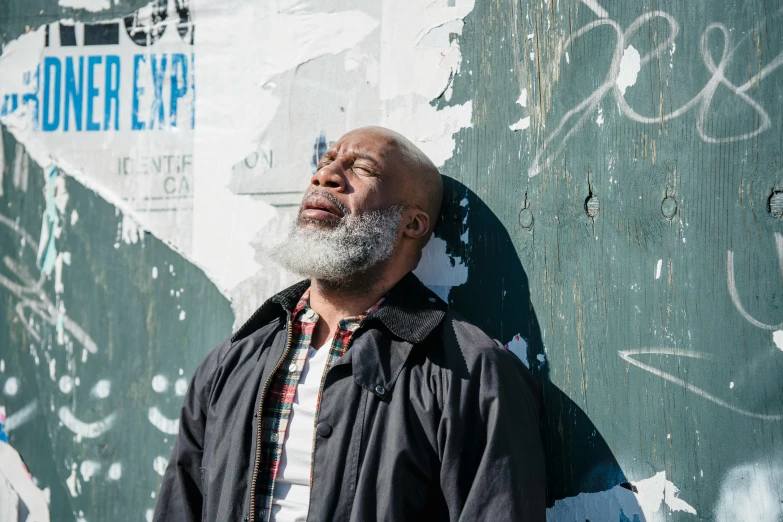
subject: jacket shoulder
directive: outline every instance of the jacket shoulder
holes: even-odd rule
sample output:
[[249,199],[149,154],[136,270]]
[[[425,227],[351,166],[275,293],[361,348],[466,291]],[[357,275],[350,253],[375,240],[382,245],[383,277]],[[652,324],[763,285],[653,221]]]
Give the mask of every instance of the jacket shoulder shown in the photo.
[[247,353],[254,351],[265,344],[270,337],[274,333],[281,322],[281,318],[276,318],[238,338],[236,333],[228,337],[209,352],[196,371],[196,377],[200,377],[203,383],[209,382],[220,367],[226,365],[231,366],[237,363],[234,359],[241,360],[246,359]]
[[467,354],[465,355],[477,356],[485,355],[485,353],[494,354],[498,350],[507,351],[503,345],[497,340],[492,338],[477,326],[469,322],[463,317],[449,308],[447,312],[442,324],[442,334],[444,343],[444,349],[453,349],[458,348]]
[[467,366],[468,372],[472,374],[476,368],[489,366],[507,366],[515,372],[525,373],[525,379],[532,378],[530,372],[524,363],[498,340],[494,339],[477,326],[471,323],[457,313],[449,309],[442,323],[441,335],[442,339],[441,345],[442,355],[446,360],[461,361],[461,366]]

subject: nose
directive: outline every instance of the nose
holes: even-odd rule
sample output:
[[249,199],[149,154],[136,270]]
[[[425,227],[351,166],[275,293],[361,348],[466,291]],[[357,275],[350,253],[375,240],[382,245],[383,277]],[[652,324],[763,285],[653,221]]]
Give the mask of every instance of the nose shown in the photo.
[[337,161],[323,167],[316,172],[311,179],[311,185],[315,187],[336,189],[339,192],[344,192],[346,185],[344,175]]

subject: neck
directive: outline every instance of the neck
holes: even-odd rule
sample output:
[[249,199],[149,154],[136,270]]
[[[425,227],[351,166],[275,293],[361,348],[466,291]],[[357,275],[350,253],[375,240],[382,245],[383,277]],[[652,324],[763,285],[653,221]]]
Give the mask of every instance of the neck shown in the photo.
[[356,316],[361,314],[371,307],[396,284],[396,280],[391,282],[385,278],[376,278],[371,281],[357,276],[349,285],[337,285],[321,280],[312,280],[310,291],[310,306],[330,325],[335,325],[343,318]]
[[320,280],[312,280],[310,291],[310,307],[316,311],[320,317],[313,335],[313,346],[320,347],[333,336],[339,321],[345,318],[361,315],[378,302],[407,272],[400,274],[395,271],[387,270],[380,274],[375,273],[373,277],[358,275],[353,278],[350,284],[336,285]]

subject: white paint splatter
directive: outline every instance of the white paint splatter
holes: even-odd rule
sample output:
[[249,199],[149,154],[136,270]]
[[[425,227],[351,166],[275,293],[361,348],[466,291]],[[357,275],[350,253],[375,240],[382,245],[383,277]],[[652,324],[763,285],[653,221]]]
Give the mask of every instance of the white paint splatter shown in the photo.
[[[63,275],[63,265],[71,265],[71,256],[70,252],[59,252],[55,260],[55,282],[54,289],[56,294],[62,294],[64,291],[64,287],[62,275]],[[58,344],[63,345],[64,343],[64,328],[60,327],[61,323],[58,321]],[[64,306],[62,302],[60,304],[60,314],[64,317]]]
[[120,479],[122,475],[122,465],[118,462],[114,462],[109,466],[107,474],[107,479],[115,481]]
[[135,244],[141,240],[143,241],[144,229],[134,218],[127,214],[123,214],[123,218],[121,224],[121,233],[124,243],[129,244]]
[[638,74],[641,69],[641,57],[638,51],[630,44],[625,50],[621,59],[619,72],[615,82],[622,95],[625,95],[626,89],[636,83]]
[[164,375],[159,374],[152,377],[151,385],[154,391],[158,393],[163,393],[168,389],[169,383],[168,379]]
[[110,395],[111,387],[111,382],[106,379],[101,379],[95,384],[91,390],[91,395],[96,398],[101,399],[105,399]]
[[85,422],[77,418],[68,407],[64,406],[58,410],[58,416],[63,425],[78,436],[89,438],[96,438],[102,435],[107,431],[111,429],[116,419],[116,413],[113,413],[98,421],[92,422]]
[[56,382],[56,360],[57,359],[53,358],[49,361],[49,373],[50,379],[54,382]]
[[158,269],[155,265],[152,269],[152,277],[153,279],[157,279],[158,275]]
[[78,213],[76,209],[73,209],[71,213],[70,222],[71,227],[77,223],[79,218]]
[[599,108],[598,111],[596,121],[599,127],[603,126],[604,122],[603,112],[603,108]]
[[152,509],[147,509],[145,512],[145,518],[146,522],[152,522],[154,514],[154,510]]
[[4,373],[5,369],[5,363],[4,359],[0,359],[0,373]]
[[183,378],[178,378],[175,383],[175,394],[178,396],[183,396],[187,393],[188,384],[187,380]]
[[530,127],[530,117],[528,116],[523,118],[522,118],[516,123],[509,126],[509,129],[513,131],[524,130]]
[[90,460],[86,460],[81,463],[80,468],[80,472],[85,482],[89,482],[92,476],[94,476],[99,470],[102,465],[98,462]]
[[715,522],[743,522],[772,521],[783,520],[783,504],[781,498],[783,479],[783,466],[780,458],[770,457],[761,463],[750,463],[733,468],[724,476],[720,489],[719,498],[715,511]]
[[148,412],[148,419],[150,423],[162,432],[167,434],[174,435],[178,434],[179,428],[179,419],[170,419],[163,415],[157,407],[151,407]]
[[660,278],[661,274],[662,266],[662,259],[658,259],[655,271],[655,278],[656,280]]
[[536,356],[537,360],[541,363],[544,363],[545,361],[545,355],[542,353],[541,353]]
[[67,394],[71,392],[73,388],[73,379],[67,374],[62,376],[59,380],[58,385],[61,392]]
[[6,418],[4,425],[5,431],[10,432],[32,420],[37,410],[37,401],[35,400],[26,405],[16,412]]
[[167,466],[167,462],[168,462],[166,458],[162,456],[156,456],[153,462],[153,469],[161,476],[163,476],[165,472]]
[[729,384],[729,388],[732,389],[733,389],[734,385],[734,383],[732,380]]
[[76,9],[83,9],[92,12],[97,12],[109,9],[111,5],[109,0],[59,0],[58,3],[60,7]]
[[529,368],[528,353],[528,344],[526,339],[519,334],[513,336],[515,337],[504,346],[520,359],[525,366]]
[[10,396],[14,396],[17,394],[19,387],[19,383],[17,377],[9,377],[6,381],[3,390],[5,395]]
[[584,493],[556,501],[552,508],[547,509],[547,522],[566,522],[590,520],[601,521],[615,521],[620,520],[621,513],[631,521],[637,516],[646,522],[664,522],[667,518],[666,510],[661,508],[665,505],[672,511],[680,511],[694,515],[698,514],[693,507],[678,497],[680,490],[670,481],[666,480],[663,470],[652,477],[632,483],[639,493],[636,493],[619,485],[607,491],[592,493]]
[[516,103],[522,107],[524,108],[526,107],[527,97],[527,89],[525,88],[521,88],[521,93]]
[[77,466],[75,462],[71,466],[71,472],[69,476],[66,480],[66,483],[69,489],[70,493],[72,497],[78,497],[81,492],[81,484],[78,478],[77,471]]
[[781,350],[783,350],[783,330],[777,330],[773,332],[773,341],[777,348]]
[[181,310],[179,316],[179,320],[182,321],[186,318],[186,312],[183,310]]

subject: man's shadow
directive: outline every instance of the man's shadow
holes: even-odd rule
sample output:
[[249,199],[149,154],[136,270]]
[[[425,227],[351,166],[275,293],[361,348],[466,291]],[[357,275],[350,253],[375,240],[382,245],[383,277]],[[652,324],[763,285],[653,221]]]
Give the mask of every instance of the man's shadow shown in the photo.
[[547,506],[552,506],[556,500],[584,493],[604,491],[619,485],[632,488],[607,444],[583,410],[549,380],[549,360],[545,357],[540,328],[532,302],[529,281],[506,228],[478,196],[460,182],[444,176],[444,201],[435,235],[446,242],[448,255],[453,259],[459,258],[468,268],[467,282],[450,290],[448,303],[460,314],[494,338],[504,343],[514,340],[527,342],[527,364],[542,386],[544,401],[542,432],[547,462]]

